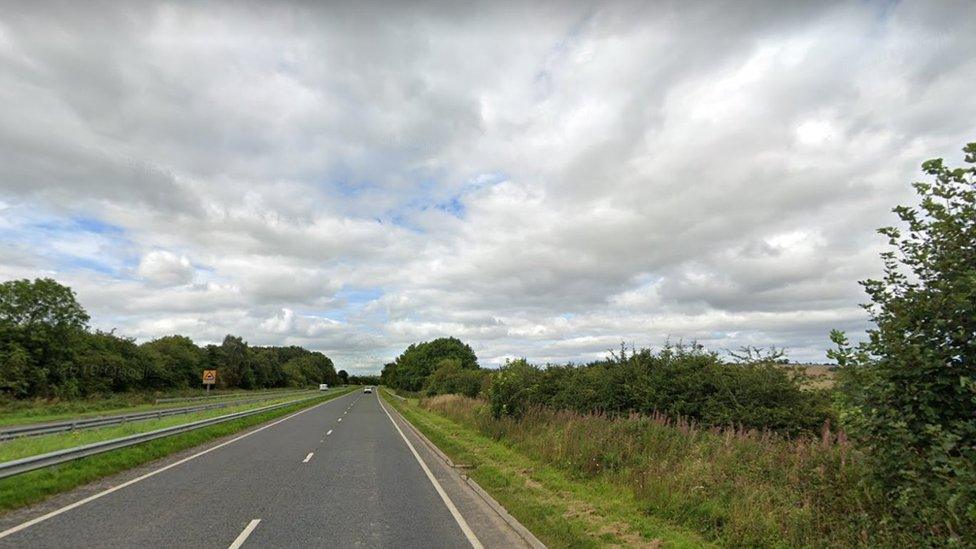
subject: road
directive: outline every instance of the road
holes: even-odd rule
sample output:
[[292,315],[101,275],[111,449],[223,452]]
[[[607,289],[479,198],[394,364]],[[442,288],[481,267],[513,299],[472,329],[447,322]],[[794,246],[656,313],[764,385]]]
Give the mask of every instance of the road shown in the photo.
[[463,484],[403,425],[381,406],[378,395],[355,392],[305,410],[117,484],[106,490],[59,508],[11,527],[4,523],[0,547],[291,547],[464,547],[525,545],[484,503],[464,491]]

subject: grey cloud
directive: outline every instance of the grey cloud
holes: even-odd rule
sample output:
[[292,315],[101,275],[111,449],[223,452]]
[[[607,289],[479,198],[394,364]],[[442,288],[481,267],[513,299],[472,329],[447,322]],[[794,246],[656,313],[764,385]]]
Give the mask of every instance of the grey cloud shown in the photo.
[[[523,355],[539,360],[577,360],[600,355],[617,341],[659,345],[665,337],[696,338],[717,347],[768,343],[795,348],[800,359],[821,359],[829,328],[864,329],[859,280],[878,272],[876,227],[893,222],[890,207],[909,200],[919,161],[936,155],[957,158],[960,145],[973,138],[976,16],[972,3],[753,2],[700,3],[333,3],[7,3],[0,7],[0,200],[70,216],[93,217],[121,227],[145,264],[121,269],[123,280],[52,264],[41,249],[33,255],[0,228],[0,271],[7,277],[53,273],[74,286],[99,323],[145,339],[179,330],[209,342],[236,331],[256,343],[300,343],[327,350],[353,368],[377,366],[415,339],[459,334],[489,361]],[[381,296],[364,302],[340,297],[346,288],[375,289]],[[173,251],[176,262],[145,261],[155,249]],[[453,200],[464,207],[446,213],[437,207]]]

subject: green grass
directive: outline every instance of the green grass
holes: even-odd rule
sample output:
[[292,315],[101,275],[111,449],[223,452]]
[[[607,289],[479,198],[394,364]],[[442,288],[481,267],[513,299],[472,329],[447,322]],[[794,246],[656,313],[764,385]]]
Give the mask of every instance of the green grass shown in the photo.
[[187,414],[182,414],[155,419],[128,423],[111,426],[31,437],[22,437],[0,443],[0,462],[12,460],[53,451],[154,430],[182,424],[289,401],[305,397],[297,396],[291,396],[272,399]]
[[347,388],[324,394],[320,398],[228,422],[215,425],[78,460],[0,480],[0,510],[10,510],[40,501],[54,494],[63,492],[98,479],[207,442],[286,415],[296,411],[350,393],[354,388]]
[[272,396],[280,392],[294,392],[302,389],[293,388],[270,391],[233,391],[222,393],[209,400],[190,400],[155,404],[155,398],[178,397],[192,398],[206,395],[202,392],[186,390],[164,395],[152,393],[128,393],[85,399],[60,401],[40,399],[32,400],[8,400],[0,404],[0,427],[32,423],[38,423],[104,415],[113,415],[140,412],[150,410],[185,407],[190,405],[214,403],[229,399],[255,397],[265,395]]
[[471,466],[467,473],[549,547],[662,546],[680,548],[709,546],[708,542],[694,532],[672,525],[643,513],[638,500],[615,484],[593,479],[583,480],[574,478],[558,468],[519,452],[508,445],[485,436],[472,428],[420,407],[413,398],[405,401],[394,398],[385,398],[456,463]]
[[[730,547],[878,547],[907,546],[912,538],[884,521],[885,503],[866,487],[864,457],[839,433],[824,432],[821,437],[789,437],[739,429],[706,428],[660,415],[611,416],[532,408],[519,420],[508,417],[492,418],[484,401],[453,395],[392,402],[432,440],[461,463],[472,460],[475,478],[539,536],[558,547],[609,544],[634,545],[635,537],[622,537],[617,532],[638,533],[641,540],[659,539],[672,546],[709,543]],[[533,509],[532,502],[546,502]]]

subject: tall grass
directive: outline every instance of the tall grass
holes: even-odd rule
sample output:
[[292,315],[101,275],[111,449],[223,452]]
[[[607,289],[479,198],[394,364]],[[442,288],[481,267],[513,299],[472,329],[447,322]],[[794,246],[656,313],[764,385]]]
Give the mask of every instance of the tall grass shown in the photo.
[[728,428],[703,428],[697,423],[656,414],[612,417],[533,407],[519,420],[508,417],[493,418],[483,401],[455,395],[442,395],[422,400],[421,406],[511,445],[522,453],[551,464],[581,478],[601,477],[631,491],[644,506],[643,512],[701,532],[706,537],[730,546],[842,546],[899,544],[897,536],[877,526],[872,496],[863,486],[864,463],[861,456],[843,435],[825,425],[820,437],[788,438],[768,432]]

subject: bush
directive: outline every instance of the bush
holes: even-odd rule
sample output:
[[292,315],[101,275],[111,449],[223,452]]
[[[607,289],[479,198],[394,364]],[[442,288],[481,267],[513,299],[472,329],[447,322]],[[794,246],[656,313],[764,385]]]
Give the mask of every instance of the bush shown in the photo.
[[976,539],[976,306],[976,142],[964,147],[967,168],[949,169],[941,159],[924,162],[923,171],[934,178],[934,182],[913,184],[920,197],[920,207],[898,207],[893,210],[908,227],[907,235],[894,226],[879,229],[894,249],[883,253],[884,279],[862,282],[872,302],[865,306],[877,327],[868,332],[868,341],[852,348],[844,334],[835,331],[830,335],[839,348],[829,354],[839,362],[844,425],[870,455],[875,485],[891,504],[896,520],[919,531],[930,532],[946,542]]
[[[542,464],[568,472],[575,478],[610,484],[625,498],[632,494],[642,511],[635,521],[646,521],[646,516],[691,528],[724,547],[815,547],[904,546],[904,538],[884,528],[862,506],[863,458],[841,434],[825,431],[814,437],[787,437],[738,429],[709,428],[663,414],[615,416],[531,407],[518,420],[504,413],[494,418],[483,401],[446,395],[423,399],[419,405],[505,444]],[[516,394],[519,374],[534,376],[523,361],[519,361],[495,379],[503,385],[492,385],[492,390]],[[491,411],[500,401],[494,400],[486,405]]]
[[439,394],[459,394],[471,397],[478,396],[482,389],[483,382],[488,372],[478,369],[463,369],[458,359],[443,359],[438,366],[425,382],[424,391],[428,396]]
[[713,426],[735,426],[793,434],[804,432],[818,432],[831,417],[828,395],[824,391],[804,388],[806,376],[767,358],[733,364],[723,362],[718,356],[697,345],[668,344],[658,353],[645,349],[628,353],[625,348],[605,360],[582,366],[567,365],[539,368],[520,360],[508,363],[493,376],[488,393],[491,413],[496,417],[504,415],[518,417],[533,405],[585,413],[627,414],[634,412],[649,414],[662,413],[672,417],[686,417]]

